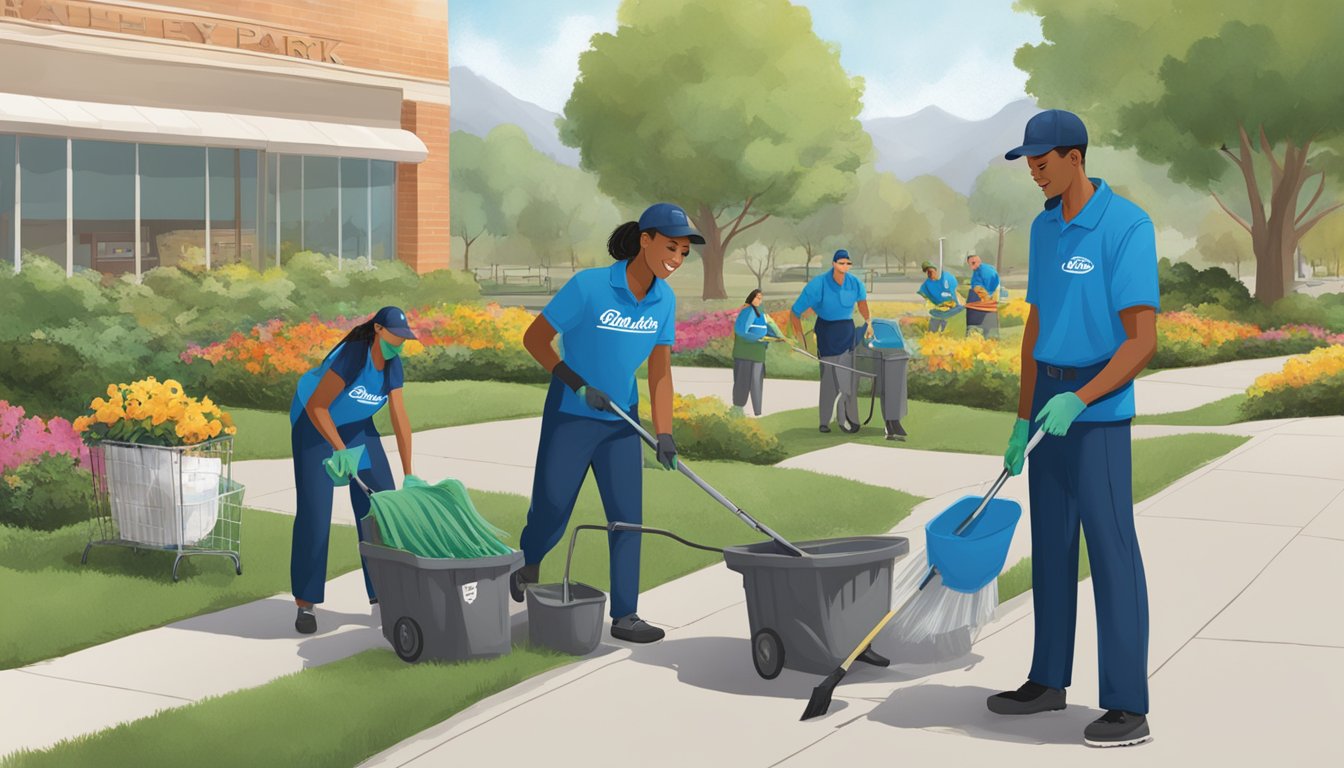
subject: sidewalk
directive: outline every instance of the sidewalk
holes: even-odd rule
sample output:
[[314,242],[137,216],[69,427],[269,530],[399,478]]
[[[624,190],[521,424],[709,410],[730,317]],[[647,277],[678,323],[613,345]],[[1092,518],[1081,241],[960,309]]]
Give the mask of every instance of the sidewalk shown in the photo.
[[[919,665],[883,637],[875,647],[898,661],[891,669],[856,668],[843,682],[829,716],[804,724],[797,721],[816,678],[787,671],[771,682],[758,679],[750,663],[739,578],[718,565],[647,593],[640,610],[671,629],[662,644],[635,648],[605,643],[600,654],[493,697],[366,762],[366,766],[442,766],[496,759],[505,744],[517,765],[554,761],[556,747],[584,738],[582,724],[591,723],[603,755],[637,755],[643,765],[829,766],[876,760],[957,765],[1074,765],[1138,759],[1145,765],[1280,764],[1329,765],[1344,761],[1344,746],[1332,733],[1344,685],[1344,619],[1328,607],[1338,603],[1337,585],[1344,582],[1344,464],[1337,459],[1344,442],[1344,418],[1301,420],[1280,425],[1138,506],[1138,524],[1150,589],[1151,628],[1150,669],[1154,742],[1133,750],[1090,750],[1081,744],[1081,728],[1098,714],[1095,628],[1090,590],[1081,588],[1077,648],[1069,709],[1028,719],[998,719],[984,710],[984,696],[1022,683],[1033,637],[1029,598],[1001,608],[1000,618],[983,632],[969,657],[945,666]],[[909,531],[946,500],[926,502],[898,530]],[[859,459],[835,466],[871,480]],[[927,468],[912,466],[910,475],[935,486]],[[1239,715],[1254,718],[1253,726],[1235,730]],[[1264,706],[1240,705],[1251,691]]]

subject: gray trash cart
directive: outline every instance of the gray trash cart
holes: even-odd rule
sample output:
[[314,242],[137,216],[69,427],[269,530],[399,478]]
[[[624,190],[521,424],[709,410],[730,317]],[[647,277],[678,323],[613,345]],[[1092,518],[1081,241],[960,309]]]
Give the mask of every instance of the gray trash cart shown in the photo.
[[[856,368],[876,375],[869,386],[874,387],[874,396],[880,398],[887,440],[905,439],[896,429],[896,423],[907,415],[907,368],[910,355],[905,347],[860,344],[856,350]],[[899,328],[897,321],[875,320],[874,330],[881,332],[882,324],[890,324],[890,328]]]

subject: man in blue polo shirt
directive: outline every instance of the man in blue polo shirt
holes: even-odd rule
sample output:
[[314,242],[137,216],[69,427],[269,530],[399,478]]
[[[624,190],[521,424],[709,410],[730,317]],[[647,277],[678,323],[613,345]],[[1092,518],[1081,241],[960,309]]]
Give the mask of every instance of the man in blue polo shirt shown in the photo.
[[957,292],[958,282],[955,276],[950,273],[942,271],[930,261],[924,261],[921,268],[927,277],[917,292],[931,304],[929,311],[930,317],[929,332],[940,332],[946,329],[949,317],[963,310]]
[[967,256],[967,265],[971,272],[971,280],[966,302],[967,320],[966,336],[969,336],[974,329],[978,329],[986,338],[997,338],[999,334],[998,306],[1000,279],[996,269],[990,265],[984,264],[978,255],[972,254]]
[[857,345],[853,315],[856,305],[866,324],[865,338],[873,337],[864,283],[848,273],[853,263],[846,250],[840,249],[833,255],[833,270],[821,274],[809,281],[792,307],[789,318],[791,328],[806,348],[807,344],[801,322],[802,315],[809,310],[817,314],[814,330],[820,360],[819,431],[828,434],[833,407],[837,422],[845,431],[856,432],[860,425],[857,406],[857,376],[854,372],[854,349]]
[[1135,413],[1133,380],[1155,353],[1159,299],[1154,226],[1144,211],[1084,172],[1087,134],[1081,119],[1067,111],[1049,110],[1028,121],[1023,145],[1005,154],[1007,159],[1026,157],[1031,175],[1048,200],[1030,230],[1029,313],[1023,339],[1019,414],[1005,456],[1005,467],[1018,474],[1033,426],[1050,434],[1033,450],[1029,477],[1035,646],[1028,682],[1016,690],[990,696],[987,707],[998,714],[1023,715],[1064,708],[1073,662],[1080,522],[1088,544],[1096,608],[1100,674],[1100,705],[1108,711],[1084,730],[1085,743],[1095,746],[1124,746],[1148,741],[1148,615],[1146,582],[1133,517],[1130,423]]

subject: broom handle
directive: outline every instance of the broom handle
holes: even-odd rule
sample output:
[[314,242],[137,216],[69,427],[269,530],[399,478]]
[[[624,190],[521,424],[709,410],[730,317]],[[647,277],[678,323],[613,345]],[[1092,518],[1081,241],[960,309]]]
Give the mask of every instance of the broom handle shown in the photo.
[[842,667],[846,672],[862,653],[870,646],[872,642],[881,631],[895,616],[906,608],[915,598],[931,578],[933,570],[932,566],[929,573],[919,588],[915,591],[898,607],[891,609],[870,632],[843,663]]
[[862,376],[876,378],[876,374],[874,373],[863,371],[840,364],[823,360],[807,351],[793,345],[792,349],[797,352],[824,365],[827,365],[854,373]]
[[[954,531],[954,535],[961,535],[971,523],[987,506],[990,501],[994,498],[1010,476],[1009,468],[1005,467],[989,491],[972,513],[963,520]],[[1030,453],[1046,434],[1044,431],[1037,431],[1028,444],[1024,452],[1024,458]]]

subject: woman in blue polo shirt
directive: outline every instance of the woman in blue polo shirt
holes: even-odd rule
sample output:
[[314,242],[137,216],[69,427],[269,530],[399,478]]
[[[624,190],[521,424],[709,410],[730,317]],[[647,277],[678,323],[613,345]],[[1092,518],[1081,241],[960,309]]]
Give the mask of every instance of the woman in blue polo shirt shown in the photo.
[[[316,631],[315,604],[323,602],[334,486],[346,486],[357,472],[372,489],[387,490],[395,487],[389,465],[372,417],[388,403],[404,473],[411,476],[411,432],[402,396],[403,372],[399,356],[405,340],[415,338],[401,309],[385,306],[367,321],[351,330],[320,364],[301,377],[291,406],[292,448],[297,497],[291,556],[291,585],[298,609],[295,630],[306,635]],[[350,492],[357,528],[362,531],[360,520],[369,512],[370,502],[364,492],[351,486]],[[371,604],[377,601],[365,567],[365,585]]]
[[764,297],[761,289],[754,289],[748,295],[734,325],[733,411],[741,416],[749,396],[756,416],[761,416],[766,355],[769,339],[782,337],[782,333],[771,317],[760,310]]
[[[674,342],[675,296],[665,281],[682,265],[691,244],[705,243],[680,207],[662,202],[646,209],[638,221],[621,225],[609,236],[608,251],[617,262],[609,267],[583,270],[569,280],[526,331],[523,343],[531,355],[553,375],[544,407],[531,503],[521,541],[526,564],[511,576],[512,597],[522,603],[525,585],[538,582],[540,561],[561,539],[586,476],[592,469],[609,522],[642,522],[642,444],[635,430],[611,410],[618,407],[638,420],[637,370],[646,360],[658,460],[667,469],[676,468],[676,447],[672,437],[671,348]],[[662,639],[664,631],[643,621],[636,613],[639,589],[640,535],[632,532],[609,533],[612,637],[642,644]],[[551,343],[560,334],[563,360]]]

